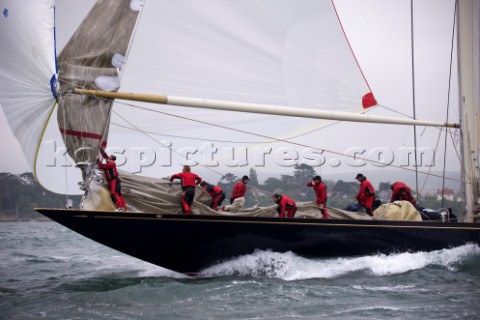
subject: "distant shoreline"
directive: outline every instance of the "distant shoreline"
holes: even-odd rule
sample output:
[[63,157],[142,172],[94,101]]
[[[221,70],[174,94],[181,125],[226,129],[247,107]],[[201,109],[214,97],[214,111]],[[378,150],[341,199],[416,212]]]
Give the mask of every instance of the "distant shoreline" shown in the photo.
[[19,219],[7,217],[0,217],[0,223],[5,222],[51,222],[52,220],[46,217],[42,217],[31,219]]

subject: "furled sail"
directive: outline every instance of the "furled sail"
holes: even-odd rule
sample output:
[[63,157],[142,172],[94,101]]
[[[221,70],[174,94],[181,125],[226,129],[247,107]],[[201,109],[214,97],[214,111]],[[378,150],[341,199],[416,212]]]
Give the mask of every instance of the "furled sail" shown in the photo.
[[0,5],[0,41],[2,54],[0,56],[0,102],[8,122],[21,147],[32,170],[36,175],[37,154],[46,126],[55,106],[57,94],[55,39],[55,13],[53,0],[26,1],[12,0],[1,0]]
[[78,165],[95,159],[100,144],[106,145],[110,118],[110,111],[113,100],[92,98],[69,94],[72,88],[99,89],[109,91],[116,91],[120,87],[121,71],[124,66],[132,36],[144,1],[131,1],[99,0],[93,7],[62,51],[58,60],[60,73],[59,80],[63,94],[60,99],[57,117],[59,128],[70,155]]

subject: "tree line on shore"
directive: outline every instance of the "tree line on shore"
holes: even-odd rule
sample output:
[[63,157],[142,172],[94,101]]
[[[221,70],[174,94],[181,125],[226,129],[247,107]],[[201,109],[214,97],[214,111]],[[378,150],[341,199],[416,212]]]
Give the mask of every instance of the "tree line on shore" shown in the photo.
[[[298,201],[313,201],[315,197],[313,190],[306,185],[317,173],[313,167],[305,164],[295,165],[292,175],[282,174],[280,178],[270,177],[260,184],[255,169],[250,168],[249,175],[250,181],[247,189],[246,198],[246,207],[259,206],[268,206],[273,205],[272,196],[275,192],[285,194]],[[329,180],[322,179],[327,189],[328,199],[327,204],[328,206],[342,209],[355,202],[355,198],[360,186],[357,181]],[[383,202],[389,202],[391,194],[391,184],[395,181],[385,181],[373,186],[375,187],[377,199]],[[232,188],[240,178],[231,173],[227,173],[216,183],[226,192],[228,200]],[[441,207],[442,202],[432,195],[426,195],[421,197],[420,205],[426,208],[437,209]],[[451,201],[445,200],[443,206],[452,208],[457,213],[462,214],[464,209],[464,202]]]
[[[33,210],[33,208],[43,207],[48,208],[61,208],[65,207],[66,201],[66,196],[47,191],[38,184],[35,179],[33,173],[27,172],[18,175],[2,172],[0,175],[0,215],[3,220],[32,220],[41,218],[41,215]],[[78,202],[81,197],[72,197]]]
[[[0,218],[11,220],[29,220],[36,219],[41,216],[32,209],[36,207],[55,208],[64,208],[66,201],[66,196],[57,194],[44,190],[36,181],[31,171],[18,175],[2,172],[0,176]],[[283,174],[279,178],[273,177],[267,178],[263,183],[259,182],[255,169],[250,168],[248,174],[250,179],[246,195],[246,207],[273,205],[272,194],[279,193],[286,194],[298,201],[313,201],[315,197],[313,190],[305,185],[317,174],[314,168],[305,164],[294,166],[293,175]],[[332,207],[343,208],[354,202],[360,185],[356,181],[330,180],[324,180],[329,195],[327,205]],[[226,192],[228,202],[233,187],[241,178],[232,173],[226,173],[216,184]],[[381,182],[376,187],[377,198],[382,195],[381,201],[389,202],[391,181]],[[420,203],[423,207],[437,209],[442,205],[434,196],[426,196],[421,199]],[[464,206],[463,202],[447,201],[443,206],[453,208],[454,212],[461,214]],[[70,197],[76,206],[80,200],[80,196]]]

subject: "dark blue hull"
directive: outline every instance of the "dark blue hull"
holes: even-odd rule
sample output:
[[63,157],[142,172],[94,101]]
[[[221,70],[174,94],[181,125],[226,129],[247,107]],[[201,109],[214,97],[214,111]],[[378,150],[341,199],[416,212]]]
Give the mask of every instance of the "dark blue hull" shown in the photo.
[[187,215],[144,213],[96,212],[59,209],[36,209],[40,213],[82,235],[119,251],[151,263],[182,273],[196,273],[213,264],[238,256],[252,253],[256,249],[270,250],[278,252],[291,251],[298,255],[310,258],[368,255],[378,253],[386,253],[412,251],[429,251],[458,246],[468,243],[480,243],[480,223],[457,223],[423,222],[355,220],[282,219],[276,218],[217,216],[203,215],[199,216]]

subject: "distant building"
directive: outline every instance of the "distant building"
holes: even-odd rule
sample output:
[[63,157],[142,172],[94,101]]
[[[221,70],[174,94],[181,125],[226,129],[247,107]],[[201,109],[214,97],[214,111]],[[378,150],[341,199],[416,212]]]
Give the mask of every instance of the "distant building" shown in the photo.
[[259,188],[255,187],[249,187],[251,192],[256,198],[259,197],[266,197],[268,192]]
[[[452,189],[444,188],[443,191],[443,196],[446,200],[453,201],[454,201],[454,192]],[[442,189],[438,189],[437,192],[437,200],[440,201],[442,200]]]

